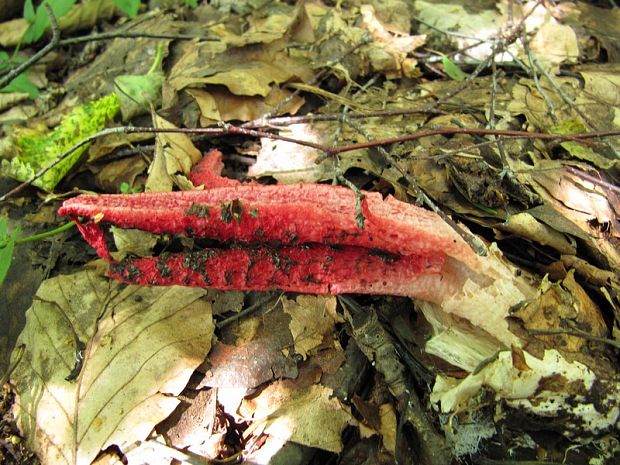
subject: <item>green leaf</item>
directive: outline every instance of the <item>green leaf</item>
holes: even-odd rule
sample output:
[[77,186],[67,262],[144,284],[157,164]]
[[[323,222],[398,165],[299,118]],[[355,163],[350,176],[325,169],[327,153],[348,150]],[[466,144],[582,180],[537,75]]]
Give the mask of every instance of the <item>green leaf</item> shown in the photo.
[[8,232],[8,218],[3,216],[4,217],[0,217],[0,286],[4,282],[12,261],[13,250],[15,245],[15,241],[20,232],[19,226],[14,229],[10,235]]
[[442,63],[444,67],[444,70],[448,76],[452,79],[456,81],[461,81],[465,80],[468,76],[468,74],[464,73],[461,69],[446,56],[442,57]]
[[6,51],[0,51],[0,73],[4,73],[14,66],[25,61],[25,57],[17,55],[15,56],[10,56]]
[[138,13],[141,1],[139,0],[114,0],[115,5],[124,12],[127,16],[131,18],[135,17]]
[[197,6],[197,0],[185,0],[185,4],[191,8],[196,8]]
[[[24,34],[22,40],[27,44],[35,42],[39,40],[50,26],[50,22],[45,5],[46,2],[42,2],[37,8],[33,21],[29,21],[31,24]],[[47,0],[57,20],[69,12],[77,0]]]
[[23,14],[23,18],[29,23],[33,23],[35,19],[35,11],[34,6],[32,0],[26,0],[24,4]]
[[[120,107],[118,98],[115,93],[73,109],[51,133],[41,134],[31,130],[14,131],[11,137],[15,150],[19,155],[9,160],[2,160],[0,166],[0,174],[22,181],[30,180],[39,171],[82,140],[103,129],[107,121],[117,113]],[[70,154],[56,165],[34,181],[32,184],[47,191],[51,191],[80,159],[89,145],[84,145]]]
[[[598,153],[591,148],[574,141],[565,141],[560,143],[561,147],[563,148],[574,158],[590,162],[597,167],[605,170],[609,169],[618,164],[617,160],[610,159]],[[588,128],[581,121],[575,120],[562,120],[548,130],[550,134],[567,135],[579,133],[584,133],[588,132]]]
[[11,92],[16,92],[27,93],[30,97],[34,99],[39,95],[39,91],[37,87],[31,82],[26,73],[22,73],[14,79],[6,86],[0,89],[0,92],[6,93]]
[[7,52],[1,51],[0,52],[0,73],[4,73],[9,69],[11,68],[11,63],[10,58]]
[[161,102],[161,90],[165,78],[164,74],[161,70],[161,62],[163,58],[163,46],[159,45],[154,62],[148,73],[144,75],[123,75],[119,76],[114,80],[116,87],[115,93],[119,96],[123,120],[127,121],[133,117],[148,112],[150,108],[159,106]]

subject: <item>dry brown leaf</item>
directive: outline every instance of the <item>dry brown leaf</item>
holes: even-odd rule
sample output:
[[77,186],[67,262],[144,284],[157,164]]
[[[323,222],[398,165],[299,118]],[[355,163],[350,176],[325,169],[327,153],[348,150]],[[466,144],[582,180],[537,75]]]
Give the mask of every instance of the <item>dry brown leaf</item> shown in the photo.
[[[553,284],[546,281],[541,285],[541,295],[531,302],[514,312],[512,316],[521,320],[526,330],[541,330],[582,329],[587,328],[587,333],[597,337],[606,337],[607,327],[600,310],[575,280],[572,269],[561,283]],[[544,343],[543,348],[536,346],[533,339],[529,341],[527,349],[535,355],[541,355],[544,348],[557,348],[563,355],[573,357],[581,353],[587,353],[587,339],[564,334],[542,335],[535,337]]]
[[194,97],[200,109],[201,117],[200,124],[204,126],[221,121],[250,121],[273,112],[274,116],[287,113],[295,114],[304,103],[304,99],[298,95],[274,85],[266,97],[254,96],[238,96],[219,86],[208,86],[208,90],[189,88],[187,92]]
[[386,450],[395,455],[396,446],[397,424],[397,415],[394,406],[390,403],[381,404],[379,413],[381,422],[380,432],[382,437],[382,443]]
[[225,344],[219,342],[215,345],[208,358],[209,369],[199,386],[206,386],[224,388],[243,388],[247,390],[255,388],[264,383],[273,379],[288,378],[295,378],[298,373],[296,362],[292,359],[282,354],[282,349],[274,339],[257,338],[239,347]]
[[568,254],[576,254],[576,244],[570,241],[560,232],[538,221],[530,214],[524,211],[518,214],[510,216],[505,222],[494,225],[498,230],[509,232],[516,235],[541,244],[550,246],[561,253]]

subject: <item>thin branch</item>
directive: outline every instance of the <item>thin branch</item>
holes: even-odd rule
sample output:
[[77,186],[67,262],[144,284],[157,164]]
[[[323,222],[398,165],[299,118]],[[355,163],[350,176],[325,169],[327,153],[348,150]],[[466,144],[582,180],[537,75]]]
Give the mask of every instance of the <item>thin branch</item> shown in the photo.
[[414,140],[435,135],[469,134],[482,135],[496,135],[515,138],[537,139],[559,141],[567,140],[576,141],[584,143],[586,139],[620,135],[620,130],[566,135],[559,135],[510,130],[496,130],[476,128],[440,128],[418,132],[394,138],[377,140],[357,144],[353,144],[337,147],[329,147],[319,144],[288,137],[273,133],[224,124],[219,128],[162,128],[126,126],[104,129],[84,139],[66,151],[50,163],[37,172],[32,178],[22,183],[0,197],[0,202],[17,193],[33,183],[38,178],[65,159],[79,148],[92,142],[101,137],[116,134],[151,133],[165,133],[204,134],[215,136],[233,134],[286,141],[320,150],[332,156],[337,154],[364,148],[379,147],[384,145]]
[[605,189],[608,189],[620,194],[620,187],[604,180],[603,179],[599,179],[585,172],[569,166],[565,169],[575,175],[581,178],[599,186]]
[[58,45],[61,46],[73,45],[88,42],[111,40],[117,38],[141,38],[158,39],[181,40],[192,40],[197,39],[205,41],[215,41],[220,40],[219,38],[198,36],[189,34],[162,34],[143,32],[113,31],[109,32],[94,34],[61,40]]
[[23,182],[0,197],[0,202],[21,191],[30,185],[37,179],[64,160],[78,149],[93,142],[100,137],[117,134],[150,133],[160,134],[165,133],[200,134],[206,134],[215,136],[229,134],[240,134],[253,137],[263,137],[281,140],[311,147],[320,150],[325,151],[327,148],[321,145],[310,142],[295,139],[266,132],[241,128],[225,124],[219,128],[164,128],[142,127],[125,126],[105,129],[94,134],[82,140],[61,154],[54,160],[42,168],[29,179]]
[[216,327],[220,329],[240,319],[245,317],[267,305],[269,303],[275,301],[275,302],[267,311],[274,308],[279,302],[284,293],[280,293],[276,298],[272,293],[265,298],[259,300],[253,304],[237,313],[227,318],[216,323]]
[[438,106],[448,102],[453,97],[465,89],[482,71],[488,67],[491,62],[495,60],[496,55],[500,52],[507,50],[508,46],[518,38],[526,20],[542,2],[542,0],[538,0],[534,6],[528,11],[505,39],[495,42],[489,56],[478,64],[478,65],[461,84],[438,100],[425,108],[426,111],[434,109]]
[[606,131],[565,135],[550,134],[513,130],[503,130],[476,128],[438,128],[431,130],[421,131],[405,135],[387,139],[382,139],[369,142],[353,144],[338,147],[328,148],[327,153],[334,155],[340,153],[366,148],[370,148],[390,144],[404,142],[437,135],[448,135],[461,134],[480,135],[503,136],[507,138],[513,138],[534,139],[554,141],[573,141],[585,143],[587,139],[592,139],[620,135],[620,130]]
[[[342,113],[334,113],[330,114],[311,114],[300,116],[288,116],[268,118],[260,118],[251,122],[252,124],[243,125],[244,128],[251,128],[255,129],[260,127],[287,126],[293,124],[318,122],[327,121],[339,121],[342,117]],[[414,114],[425,114],[429,113],[421,106],[415,108],[384,110],[380,110],[369,112],[348,114],[349,119],[364,119],[407,115]],[[431,110],[430,113],[439,114],[445,114],[445,111],[439,110]],[[420,97],[421,100],[430,97]]]
[[611,346],[617,349],[620,349],[620,342],[611,339],[595,336],[585,332],[577,330],[549,329],[530,329],[528,331],[529,335],[535,336],[540,335],[567,335],[575,337],[579,337],[591,341],[603,343]]
[[59,44],[60,38],[60,30],[55,16],[51,8],[48,3],[44,3],[44,6],[49,17],[52,33],[51,41],[43,48],[24,62],[12,69],[0,79],[0,88],[1,88],[10,83],[15,78],[35,63],[39,61],[53,50]]

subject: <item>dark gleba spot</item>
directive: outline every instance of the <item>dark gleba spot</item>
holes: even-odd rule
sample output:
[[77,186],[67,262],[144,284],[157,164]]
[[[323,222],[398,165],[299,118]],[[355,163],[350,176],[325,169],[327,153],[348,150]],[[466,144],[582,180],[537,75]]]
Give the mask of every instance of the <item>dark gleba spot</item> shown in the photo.
[[200,218],[208,218],[210,215],[210,206],[200,204],[192,203],[192,205],[185,209],[185,214],[189,216],[194,216]]
[[172,272],[170,268],[167,263],[167,259],[164,257],[159,257],[156,263],[156,267],[159,273],[162,278],[171,278],[172,276]]
[[240,223],[243,212],[243,208],[241,203],[239,199],[235,199],[228,203],[225,203],[220,206],[221,210],[220,215],[222,221],[227,224],[234,220],[238,223]]

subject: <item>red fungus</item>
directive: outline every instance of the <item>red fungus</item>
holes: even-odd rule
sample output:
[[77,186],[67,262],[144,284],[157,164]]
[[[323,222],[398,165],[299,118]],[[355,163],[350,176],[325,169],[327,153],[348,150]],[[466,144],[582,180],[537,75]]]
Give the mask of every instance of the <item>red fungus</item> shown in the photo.
[[130,258],[111,266],[111,275],[126,282],[145,285],[182,285],[198,287],[210,287],[222,290],[276,290],[321,294],[360,293],[402,295],[410,295],[412,291],[411,283],[423,274],[440,274],[444,260],[439,256],[395,256],[373,252],[365,248],[346,246],[336,248],[329,246],[314,244],[309,246],[272,248],[264,246],[236,247],[225,249],[206,249],[187,253],[167,254],[154,258]]
[[75,218],[79,216],[91,218],[98,217],[103,222],[126,228],[135,228],[155,233],[184,234],[195,237],[209,237],[220,241],[261,242],[277,241],[285,245],[317,243],[366,247],[404,255],[444,254],[465,258],[474,254],[467,245],[452,229],[433,213],[390,197],[384,201],[379,193],[364,192],[362,203],[365,225],[363,230],[356,225],[355,193],[345,187],[317,184],[296,184],[292,185],[241,185],[237,187],[222,187],[199,191],[121,195],[82,195],[64,202],[58,213]]
[[222,154],[218,149],[214,149],[203,156],[203,157],[192,170],[189,176],[190,181],[196,186],[202,185],[206,188],[223,187],[233,187],[241,184],[239,181],[221,176],[224,165],[222,161]]
[[[357,225],[356,193],[344,187],[316,184],[274,185],[244,184],[221,177],[221,152],[210,151],[189,176],[193,183],[206,185],[203,191],[88,196],[82,195],[64,202],[58,213],[74,218],[85,217],[90,220],[79,226],[84,237],[104,259],[112,262],[110,275],[127,282],[150,285],[181,285],[243,290],[279,289],[306,293],[362,293],[408,295],[439,301],[442,293],[453,291],[455,280],[451,274],[456,262],[474,263],[475,255],[463,240],[434,213],[389,197],[384,200],[379,193],[364,192],[361,204],[364,217],[364,229]],[[236,245],[226,248],[210,249],[146,258],[128,258],[119,263],[113,262],[106,247],[104,233],[99,223],[115,225],[122,228],[136,228],[155,233],[182,234],[195,238],[208,238]]]

